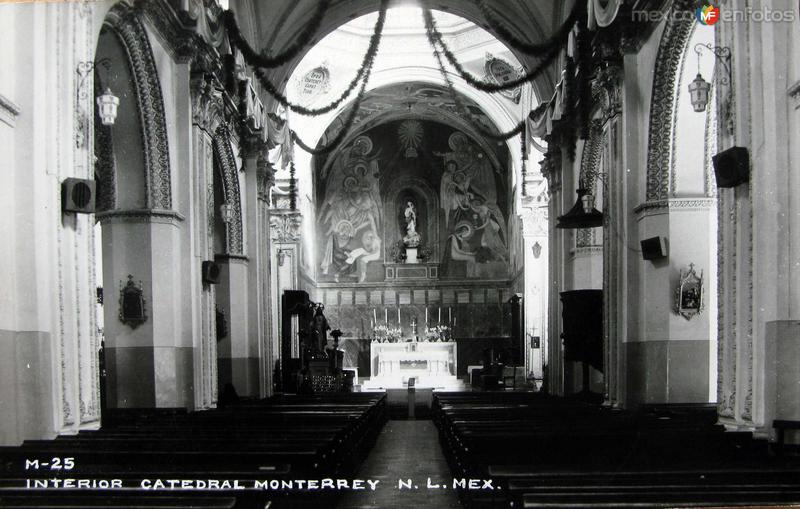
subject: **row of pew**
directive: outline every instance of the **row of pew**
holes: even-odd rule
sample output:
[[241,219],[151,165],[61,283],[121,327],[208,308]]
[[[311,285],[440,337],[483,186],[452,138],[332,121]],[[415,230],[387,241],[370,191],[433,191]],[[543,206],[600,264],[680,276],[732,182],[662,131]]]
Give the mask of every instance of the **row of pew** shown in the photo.
[[611,409],[581,401],[523,392],[435,393],[432,411],[444,451],[455,478],[491,479],[493,489],[459,491],[466,508],[526,508],[530,509],[636,507],[713,507],[768,506],[800,503],[800,462],[795,458],[770,456],[766,441],[754,440],[751,433],[731,432],[718,424],[714,405],[646,405],[634,412]]
[[[271,509],[333,506],[341,491],[333,489],[309,489],[305,486],[278,481],[337,479],[352,475],[372,447],[387,417],[385,393],[329,393],[322,395],[283,395],[263,400],[243,401],[225,408],[191,413],[180,410],[121,410],[110,413],[108,421],[100,430],[83,432],[50,440],[28,440],[18,447],[0,447],[0,508],[67,508],[108,507],[182,509]],[[257,481],[263,483],[264,489],[252,489]]]

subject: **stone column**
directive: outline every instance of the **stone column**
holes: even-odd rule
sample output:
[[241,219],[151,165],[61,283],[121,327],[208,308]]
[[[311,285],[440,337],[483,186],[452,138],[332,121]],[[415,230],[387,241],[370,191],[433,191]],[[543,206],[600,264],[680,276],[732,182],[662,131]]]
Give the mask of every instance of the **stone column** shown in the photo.
[[[530,197],[523,205],[522,224],[524,268],[525,310],[525,323],[526,361],[526,373],[533,373],[536,378],[542,378],[543,366],[547,361],[546,354],[549,339],[548,332],[548,259],[549,255],[548,242],[548,229],[547,198],[545,190],[541,195]],[[533,336],[539,336],[539,347],[534,349],[530,343]]]
[[[281,340],[283,332],[281,328],[281,316],[282,310],[280,304],[284,290],[298,289],[299,281],[300,232],[302,221],[301,213],[288,207],[271,209],[269,217],[271,242],[270,251],[270,264],[272,269],[270,273],[271,287],[271,314],[270,318],[272,325],[272,349],[274,361],[284,363],[287,359],[282,358]],[[291,331],[291,357],[299,355],[298,338],[295,331]],[[286,365],[282,364],[282,371]]]
[[548,151],[542,161],[542,174],[547,178],[549,198],[548,205],[548,265],[549,269],[548,300],[548,318],[547,373],[546,382],[548,390],[551,394],[564,395],[564,358],[563,351],[561,310],[559,294],[564,288],[565,273],[563,256],[564,250],[564,231],[556,228],[556,219],[562,212],[565,202],[562,191],[563,160],[562,155],[562,148],[554,141],[549,141],[548,146]]
[[267,146],[258,135],[245,141],[244,163],[245,171],[246,234],[249,259],[247,282],[249,326],[247,368],[247,376],[250,384],[256,383],[255,387],[248,384],[248,394],[266,397],[272,394],[273,386],[274,353],[271,340],[272,306],[270,287],[271,262],[270,255],[270,191],[274,183],[274,170],[267,160]]

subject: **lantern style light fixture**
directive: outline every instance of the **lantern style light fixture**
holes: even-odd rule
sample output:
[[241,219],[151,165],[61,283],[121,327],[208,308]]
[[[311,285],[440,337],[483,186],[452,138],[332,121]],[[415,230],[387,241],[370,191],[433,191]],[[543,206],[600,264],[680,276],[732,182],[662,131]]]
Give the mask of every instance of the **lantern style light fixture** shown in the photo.
[[[120,101],[118,97],[113,94],[109,86],[107,84],[103,94],[97,97],[96,102],[98,109],[98,114],[103,125],[109,126],[113,125],[117,116],[117,111]],[[88,93],[86,89],[86,78],[99,66],[106,68],[106,82],[110,71],[110,60],[106,57],[95,62],[91,61],[78,62],[76,70],[79,79],[76,93],[78,102],[87,97]]]
[[119,98],[114,95],[109,87],[106,88],[103,94],[96,98],[96,104],[97,102],[99,116],[103,125],[109,126],[113,125],[117,116],[117,109],[120,102]]
[[703,50],[707,50],[712,52],[717,60],[722,64],[725,74],[721,75],[718,82],[725,87],[731,84],[731,70],[730,66],[731,52],[729,47],[716,47],[709,44],[698,43],[694,48],[698,61],[698,71],[696,77],[688,86],[691,103],[695,112],[705,112],[709,101],[711,84],[705,81],[700,72],[700,58]]
[[594,207],[594,196],[586,189],[581,187],[576,190],[578,196],[574,206],[568,212],[563,215],[558,217],[556,228],[563,229],[591,228],[603,226],[603,214]]
[[233,215],[234,213],[233,206],[227,202],[224,202],[220,207],[220,214],[222,221],[226,224],[230,224],[233,220]]

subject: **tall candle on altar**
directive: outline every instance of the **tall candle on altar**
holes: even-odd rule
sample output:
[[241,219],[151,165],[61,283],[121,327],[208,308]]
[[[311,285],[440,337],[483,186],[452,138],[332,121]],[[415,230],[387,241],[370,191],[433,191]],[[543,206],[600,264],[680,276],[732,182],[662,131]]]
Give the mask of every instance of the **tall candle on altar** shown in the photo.
[[452,308],[450,307],[448,307],[448,321],[449,325],[452,325]]
[[428,320],[428,309],[426,305],[425,312],[425,324],[427,328]]
[[388,308],[385,308],[385,321],[388,326]]
[[397,313],[397,319],[398,327],[399,327],[401,322],[400,313],[400,309],[398,306]]
[[373,308],[373,319],[375,323],[377,323],[376,310],[377,309]]
[[438,307],[438,324],[441,325],[441,307]]

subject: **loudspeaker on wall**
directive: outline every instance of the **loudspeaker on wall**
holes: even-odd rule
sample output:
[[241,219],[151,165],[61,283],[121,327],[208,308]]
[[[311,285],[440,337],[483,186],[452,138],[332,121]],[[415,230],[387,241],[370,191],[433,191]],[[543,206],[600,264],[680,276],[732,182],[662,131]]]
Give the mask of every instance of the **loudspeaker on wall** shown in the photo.
[[717,154],[712,157],[717,185],[718,188],[730,188],[748,182],[750,170],[749,161],[749,154],[747,148],[741,147],[732,147]]
[[657,236],[641,240],[640,242],[642,254],[644,260],[653,260],[663,258],[668,255],[667,246],[667,239],[662,236]]
[[67,178],[62,183],[62,211],[74,213],[95,213],[95,199],[96,183],[94,180],[73,178]]
[[220,281],[220,267],[216,262],[212,261],[202,261],[202,275],[203,283],[208,284],[218,284]]

